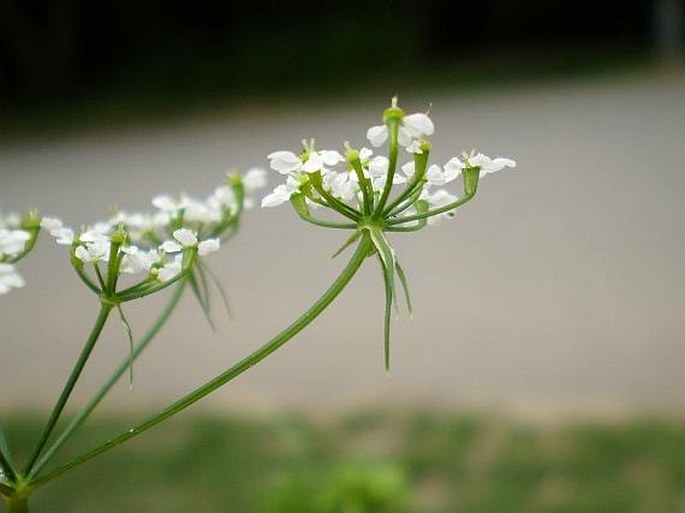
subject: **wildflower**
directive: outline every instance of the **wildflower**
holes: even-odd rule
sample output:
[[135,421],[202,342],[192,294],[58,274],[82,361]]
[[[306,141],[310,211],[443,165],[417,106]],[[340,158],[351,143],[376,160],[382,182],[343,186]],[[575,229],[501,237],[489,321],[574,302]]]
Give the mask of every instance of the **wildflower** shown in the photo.
[[14,265],[5,263],[0,263],[0,295],[7,294],[11,289],[24,287],[25,283],[22,277],[16,271]]
[[174,278],[181,272],[182,268],[182,256],[183,255],[179,254],[174,257],[174,259],[166,263],[160,268],[156,271],[157,277],[161,282],[166,282]]
[[[398,136],[398,142],[401,146],[413,148],[408,151],[417,150],[417,146],[411,146],[414,141],[422,137],[432,135],[435,129],[432,121],[427,114],[421,113],[417,113],[409,115],[403,116],[399,129]],[[367,131],[366,136],[369,141],[374,147],[378,147],[385,143],[389,136],[388,126],[386,124],[370,127]],[[415,154],[420,152],[413,151]]]
[[121,272],[129,274],[135,274],[143,272],[148,273],[154,264],[158,263],[161,257],[158,251],[154,249],[148,250],[146,251],[136,246],[126,246],[121,248],[121,252],[124,253],[121,264],[120,269]]
[[262,207],[273,207],[278,206],[290,200],[291,196],[299,190],[300,185],[298,181],[292,177],[288,176],[285,184],[278,185],[271,194],[268,195],[263,198],[261,204]]
[[0,259],[4,256],[13,256],[21,252],[25,248],[26,242],[31,239],[31,234],[24,230],[14,230],[0,229]]

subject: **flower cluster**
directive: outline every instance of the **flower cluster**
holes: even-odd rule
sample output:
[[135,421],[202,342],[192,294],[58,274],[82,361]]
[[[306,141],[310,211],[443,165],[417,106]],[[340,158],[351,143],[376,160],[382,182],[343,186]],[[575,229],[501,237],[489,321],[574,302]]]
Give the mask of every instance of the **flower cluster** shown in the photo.
[[[393,98],[391,105],[383,114],[383,125],[369,127],[365,135],[372,147],[377,148],[388,142],[388,155],[375,155],[368,147],[354,148],[346,141],[343,153],[333,150],[316,150],[313,140],[304,142],[300,154],[281,150],[268,155],[271,168],[285,177],[285,181],[262,200],[262,207],[274,207],[289,201],[302,219],[316,225],[333,228],[353,230],[353,234],[341,250],[361,238],[369,239],[380,261],[386,288],[386,324],[385,328],[386,366],[388,359],[390,310],[395,297],[395,274],[400,278],[409,306],[409,298],[405,276],[385,233],[415,231],[446,217],[454,217],[455,210],[475,197],[480,178],[503,169],[516,167],[516,162],[507,158],[491,158],[474,150],[451,158],[442,165],[428,165],[431,144],[428,139],[435,131],[434,124],[427,113],[406,114],[397,106],[397,98]],[[313,215],[311,210],[319,207],[334,211],[345,219],[341,222]],[[461,176],[463,184],[463,194],[457,194],[443,188]],[[400,154],[408,156],[408,161],[399,164]]]
[[38,232],[36,213],[30,213],[24,220],[15,213],[0,217],[0,295],[6,294],[15,288],[23,287],[25,283],[23,278],[18,272],[14,264],[23,258],[33,248]]
[[[118,303],[148,295],[175,281],[192,268],[197,258],[218,250],[222,242],[236,231],[243,208],[251,206],[251,200],[244,195],[264,186],[266,182],[264,169],[253,168],[243,176],[232,175],[204,201],[186,195],[176,198],[164,195],[157,196],[152,201],[155,211],[148,213],[119,211],[108,220],[89,225],[78,231],[66,226],[60,219],[53,217],[38,218],[34,215],[32,228],[28,230],[11,228],[20,224],[18,216],[8,216],[0,223],[0,263],[7,261],[0,270],[0,294],[8,292],[11,288],[23,286],[24,281],[11,264],[33,244],[40,229],[47,231],[59,245],[70,246],[71,263],[80,277],[94,292]],[[138,283],[121,291],[117,291],[117,282],[121,274],[144,276]],[[86,272],[86,264],[93,269],[93,277]]]
[[[478,178],[517,164],[513,160],[505,158],[491,158],[474,151],[450,159],[443,165],[427,165],[431,144],[426,138],[434,133],[434,125],[427,113],[404,115],[393,98],[393,105],[384,113],[385,124],[368,128],[366,135],[372,147],[378,147],[390,140],[390,156],[376,155],[368,148],[353,149],[346,142],[344,154],[334,150],[316,150],[313,140],[304,142],[300,154],[289,151],[277,151],[268,155],[271,167],[287,179],[262,200],[262,207],[275,207],[291,200],[300,214],[309,221],[314,221],[307,209],[322,206],[338,212],[358,224],[364,220],[380,222],[392,231],[400,231],[413,227],[419,228],[453,214],[453,209],[444,209],[461,201],[457,195],[441,188],[466,173],[477,171],[478,176],[470,178],[471,184],[464,184],[475,187]],[[404,147],[410,160],[398,166],[398,147]],[[392,190],[398,186],[403,190],[393,198],[389,198]],[[464,190],[464,196],[475,194],[475,190]]]

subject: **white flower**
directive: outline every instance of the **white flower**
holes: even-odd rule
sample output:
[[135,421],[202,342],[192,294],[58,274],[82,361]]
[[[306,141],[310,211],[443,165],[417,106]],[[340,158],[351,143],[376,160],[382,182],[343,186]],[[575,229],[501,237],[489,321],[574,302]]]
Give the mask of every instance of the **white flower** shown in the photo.
[[[387,181],[387,175],[382,175],[377,177],[372,178],[372,189],[378,192],[383,190]],[[396,173],[393,177],[393,185],[403,184],[407,181],[405,177]]]
[[[401,122],[398,133],[398,143],[402,146],[408,147],[414,140],[426,136],[432,135],[435,129],[433,123],[426,113],[416,113],[404,116]],[[366,137],[374,147],[380,147],[388,138],[389,134],[387,125],[371,126],[367,131]]]
[[445,166],[444,169],[439,166],[434,164],[427,169],[425,177],[429,185],[438,186],[444,185],[452,181],[458,177],[461,171],[456,170],[452,167]]
[[386,157],[382,156],[377,156],[368,161],[368,174],[372,177],[377,177],[384,176],[387,174],[389,166],[389,161]]
[[29,232],[22,230],[14,230],[0,229],[0,259],[3,255],[7,255],[11,256],[21,252],[25,247],[26,242],[32,237]]
[[275,170],[282,174],[286,175],[290,173],[302,170],[303,163],[300,157],[289,151],[277,151],[270,153],[267,157],[270,161],[270,165],[271,169]]
[[355,198],[359,189],[357,182],[358,178],[353,172],[349,172],[345,172],[337,173],[333,172],[329,173],[324,177],[323,186],[334,196],[345,201],[349,201]]
[[161,249],[166,253],[175,253],[180,251],[185,247],[194,247],[198,244],[197,233],[194,231],[187,228],[176,229],[172,234],[175,240],[167,240],[161,245]]
[[108,262],[110,247],[110,241],[106,238],[95,239],[93,242],[86,242],[85,245],[81,245],[76,248],[74,252],[75,256],[84,263],[96,263],[100,261]]
[[507,167],[511,168],[515,168],[517,164],[514,160],[507,158],[497,158],[493,159],[481,153],[476,153],[473,150],[470,154],[466,153],[462,154],[461,158],[455,157],[449,160],[445,165],[446,172],[449,170],[456,172],[458,174],[462,172],[465,167],[480,167],[479,179],[489,174],[500,171]]
[[323,174],[329,173],[329,168],[345,160],[341,154],[336,151],[330,150],[321,150],[323,151],[313,152],[309,155],[307,160],[303,163],[302,170],[308,173],[313,173],[319,171]]
[[212,252],[218,251],[220,247],[220,240],[217,238],[208,239],[201,241],[198,245],[198,254],[201,256],[205,256]]
[[75,235],[73,230],[66,227],[56,228],[57,229],[50,230],[50,235],[56,239],[56,243],[60,245],[73,245]]
[[49,231],[63,227],[63,223],[60,219],[52,217],[42,217],[40,224],[41,228],[45,229]]
[[5,263],[0,263],[0,295],[7,294],[13,288],[22,288],[25,284],[23,278],[17,273],[13,265]]
[[410,153],[417,154],[422,154],[423,150],[421,149],[421,145],[418,139],[414,139],[406,148],[406,151]]
[[111,225],[108,223],[96,223],[95,225],[79,235],[79,241],[89,243],[101,241],[108,241],[109,239],[108,234],[111,230]]
[[[432,193],[427,189],[424,189],[421,194],[420,199],[428,202],[430,209],[440,208],[458,200],[458,197],[443,189],[439,189]],[[441,218],[453,218],[456,212],[453,210],[442,214],[430,217],[426,220],[429,225],[438,224]]]
[[125,246],[120,249],[124,255],[122,259],[120,270],[124,273],[130,274],[134,274],[142,272],[149,272],[152,266],[160,260],[160,255],[158,251],[153,249],[148,251],[142,250],[136,246]]
[[176,213],[178,211],[185,208],[187,204],[187,198],[184,196],[177,200],[167,195],[159,195],[152,199],[152,205],[154,206],[163,212],[170,214]]
[[248,169],[242,179],[243,185],[246,191],[253,191],[265,187],[267,183],[266,175],[266,171],[264,169],[256,167]]
[[284,184],[277,186],[272,193],[264,197],[261,202],[261,206],[266,208],[278,206],[290,200],[290,197],[299,190],[299,182],[294,178],[289,176]]
[[156,272],[158,279],[162,282],[166,282],[174,278],[181,272],[182,268],[182,255],[180,254],[175,256],[174,260],[170,261],[165,264]]

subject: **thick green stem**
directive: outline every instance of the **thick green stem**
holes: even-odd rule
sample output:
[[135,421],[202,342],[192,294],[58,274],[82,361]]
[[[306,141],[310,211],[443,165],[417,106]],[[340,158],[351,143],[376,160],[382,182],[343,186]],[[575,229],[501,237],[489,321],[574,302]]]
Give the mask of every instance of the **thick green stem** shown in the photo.
[[161,329],[177,306],[185,288],[188,280],[182,280],[175,289],[168,303],[155,322],[147,331],[129,357],[125,359],[113,373],[109,379],[97,392],[90,401],[67,426],[38,462],[34,466],[28,477],[30,479],[38,475],[45,466],[54,456],[75,431],[79,428],[130,366],[132,361],[135,361]]
[[8,513],[28,513],[28,497],[23,496],[12,495],[14,496],[4,497],[5,505]]
[[46,424],[45,428],[27,465],[23,474],[28,475],[45,446],[76,384],[87,361],[103,329],[112,307],[108,305],[103,304],[96,320],[95,324],[83,349]]
[[303,314],[288,327],[254,352],[212,380],[188,394],[165,409],[138,425],[130,429],[104,444],[82,455],[32,482],[32,486],[41,486],[62,474],[140,434],[195,403],[243,373],[278,349],[316,319],[342,291],[357,271],[370,251],[372,245],[368,235],[364,234],[360,243],[351,259],[338,277],[323,295]]

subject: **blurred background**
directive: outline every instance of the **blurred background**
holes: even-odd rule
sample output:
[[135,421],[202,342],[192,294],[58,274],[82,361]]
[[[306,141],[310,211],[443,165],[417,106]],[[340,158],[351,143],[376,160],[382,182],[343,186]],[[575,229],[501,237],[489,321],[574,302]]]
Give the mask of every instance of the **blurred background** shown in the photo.
[[[227,168],[267,167],[266,154],[279,149],[297,150],[302,137],[316,137],[320,147],[339,149],[344,139],[360,146],[395,92],[408,113],[432,108],[434,163],[472,148],[518,160],[518,169],[484,179],[477,200],[438,227],[391,237],[414,291],[415,318],[402,313],[393,326],[392,372],[384,374],[382,358],[383,280],[371,260],[330,310],[282,350],[187,413],[36,494],[34,511],[413,512],[685,512],[685,315],[685,237],[685,182],[680,151],[685,140],[684,1],[674,0],[544,2],[540,0],[297,2],[170,2],[166,3],[2,0],[0,8],[0,209],[5,212],[38,208],[77,227],[106,217],[115,209],[145,210],[154,194],[183,192],[204,198],[220,183]],[[132,390],[124,380],[66,452],[92,447],[212,377],[276,333],[314,302],[344,264],[329,258],[345,235],[302,224],[287,206],[247,212],[239,236],[208,261],[229,291],[233,320],[214,302],[215,333],[190,294],[149,351],[136,363]],[[46,240],[19,266],[28,286],[0,299],[0,418],[19,457],[28,451],[92,324],[98,305],[72,274],[65,251]],[[123,327],[111,321],[69,408],[75,412],[129,350]],[[126,309],[135,334],[141,335],[164,302],[158,297]]]

